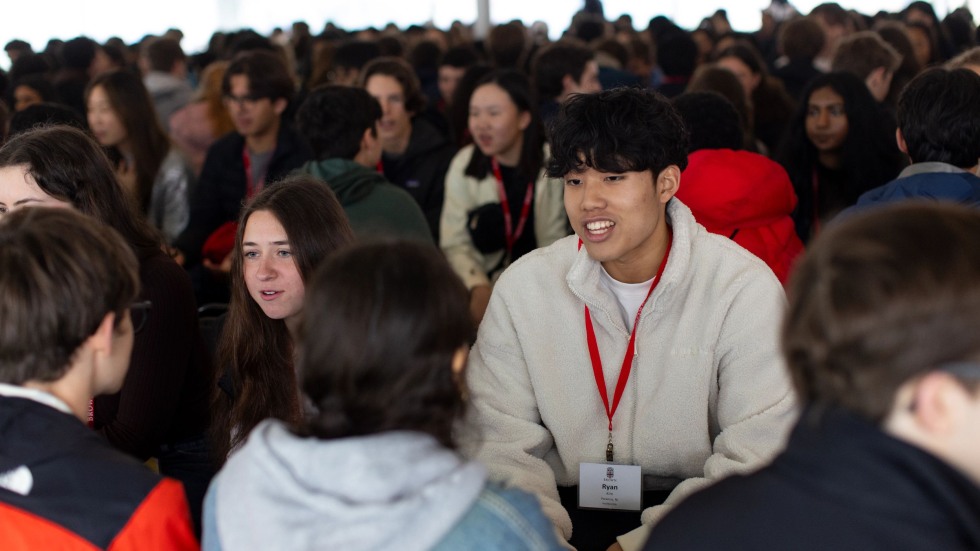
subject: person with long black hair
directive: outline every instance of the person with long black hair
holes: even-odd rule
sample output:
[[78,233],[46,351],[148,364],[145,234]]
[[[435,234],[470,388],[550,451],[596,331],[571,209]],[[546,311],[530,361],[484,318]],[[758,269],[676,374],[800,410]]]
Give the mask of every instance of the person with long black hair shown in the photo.
[[853,74],[836,72],[823,75],[813,80],[804,92],[799,106],[791,122],[777,158],[789,174],[799,201],[793,215],[797,233],[805,243],[820,230],[821,225],[845,208],[854,204],[861,194],[894,178],[905,164],[895,141],[894,121],[884,116],[864,82]]
[[440,246],[470,291],[471,312],[476,322],[481,319],[488,303],[493,282],[506,266],[533,249],[549,245],[567,234],[567,223],[563,208],[561,183],[545,176],[544,169],[548,156],[543,130],[527,77],[517,71],[505,70],[488,74],[479,81],[470,98],[469,129],[475,143],[462,149],[454,158],[446,175],[445,198],[440,227]]

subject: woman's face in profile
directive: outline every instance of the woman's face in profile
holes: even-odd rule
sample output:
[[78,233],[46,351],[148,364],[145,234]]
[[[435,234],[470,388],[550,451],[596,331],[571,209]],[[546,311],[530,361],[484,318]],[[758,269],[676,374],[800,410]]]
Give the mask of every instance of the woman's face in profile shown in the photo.
[[812,92],[808,101],[805,124],[807,137],[817,150],[823,153],[836,151],[840,149],[847,136],[849,126],[843,98],[830,87],[822,87]]
[[242,238],[243,276],[250,296],[268,317],[274,319],[291,320],[302,310],[305,290],[303,280],[293,256],[288,236],[276,216],[271,211],[259,210],[249,216]]
[[70,203],[54,197],[43,191],[37,184],[33,177],[29,174],[27,165],[14,165],[0,168],[0,216],[26,206],[73,207]]

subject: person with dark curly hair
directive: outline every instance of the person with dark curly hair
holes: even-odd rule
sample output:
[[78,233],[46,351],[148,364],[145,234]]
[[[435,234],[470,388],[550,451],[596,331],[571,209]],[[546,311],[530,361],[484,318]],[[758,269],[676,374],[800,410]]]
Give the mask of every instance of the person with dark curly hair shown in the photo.
[[329,84],[319,86],[310,92],[297,113],[298,129],[313,149],[314,159],[300,167],[299,171],[313,176],[322,181],[332,189],[343,207],[358,238],[394,236],[417,239],[427,243],[435,243],[420,206],[406,190],[391,183],[377,169],[383,149],[379,124],[383,116],[379,102],[362,88]]
[[689,494],[730,473],[757,468],[778,451],[795,412],[789,381],[778,357],[776,331],[785,303],[781,284],[762,261],[727,238],[707,232],[675,196],[687,163],[688,137],[682,120],[666,98],[650,90],[622,88],[576,96],[564,104],[552,129],[552,155],[547,174],[564,182],[564,207],[575,234],[525,255],[499,277],[471,354],[467,378],[480,441],[473,443],[475,456],[487,465],[492,475],[536,494],[557,530],[578,549],[639,548],[650,525]]
[[231,457],[208,491],[203,545],[207,550],[287,549],[549,551],[563,550],[534,496],[489,482],[485,467],[457,453],[456,428],[466,409],[463,375],[472,331],[466,289],[437,249],[415,242],[396,241],[355,246],[331,255],[310,278],[305,307],[298,326],[296,375],[288,378],[294,388],[298,381],[307,414],[290,423],[270,418],[257,425],[240,451]]

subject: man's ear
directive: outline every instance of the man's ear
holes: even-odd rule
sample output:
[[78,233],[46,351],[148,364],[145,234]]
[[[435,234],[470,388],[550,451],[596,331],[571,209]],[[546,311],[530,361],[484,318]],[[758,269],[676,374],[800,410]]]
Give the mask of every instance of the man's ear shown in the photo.
[[574,78],[571,74],[567,74],[562,77],[562,90],[561,95],[557,98],[560,102],[567,98],[568,94],[578,89],[579,84]]
[[288,101],[284,98],[278,98],[272,101],[272,105],[274,110],[277,115],[281,116],[286,109],[288,105]]
[[110,312],[106,314],[94,333],[86,340],[83,346],[87,346],[93,351],[103,353],[105,356],[111,354],[115,329],[115,312]]
[[373,128],[367,128],[362,135],[359,152],[367,151],[371,149],[378,137],[373,134]]
[[530,111],[521,111],[518,118],[519,128],[523,131],[530,125],[531,121],[531,115]]
[[919,429],[933,436],[939,436],[950,432],[955,428],[960,408],[960,402],[967,391],[952,375],[939,371],[934,371],[927,374],[917,381],[912,391],[912,416]]
[[904,154],[908,156],[908,147],[900,128],[896,128],[896,141],[898,149]]
[[875,100],[881,102],[887,95],[891,80],[891,76],[886,67],[877,67],[870,72],[866,78],[865,83]]
[[657,175],[655,183],[659,201],[665,205],[676,193],[679,188],[681,171],[677,165],[669,165]]

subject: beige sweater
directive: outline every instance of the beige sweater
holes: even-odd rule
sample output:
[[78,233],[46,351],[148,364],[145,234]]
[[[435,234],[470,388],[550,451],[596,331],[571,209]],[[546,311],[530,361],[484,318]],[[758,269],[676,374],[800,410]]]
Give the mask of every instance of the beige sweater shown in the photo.
[[[711,234],[694,221],[689,209],[675,198],[668,204],[667,215],[673,230],[673,246],[662,279],[643,310],[632,373],[615,417],[613,436],[617,462],[641,465],[646,489],[668,488],[680,481],[664,504],[645,509],[642,523],[650,525],[684,497],[722,477],[761,466],[781,448],[795,415],[795,399],[778,350],[778,330],[786,303],[782,288],[766,264],[726,238]],[[585,336],[583,304],[590,307],[610,398],[614,389],[629,336],[615,297],[600,281],[600,267],[571,236],[522,257],[499,278],[470,356],[467,378],[479,443],[471,442],[471,452],[487,464],[492,476],[537,494],[545,511],[567,539],[573,530],[567,513],[559,503],[556,486],[577,486],[579,462],[603,462],[608,436],[607,417],[595,383]]]
[[[458,152],[452,161],[446,175],[444,204],[440,222],[440,245],[453,268],[469,290],[478,285],[490,285],[488,272],[500,263],[504,255],[503,251],[486,256],[474,247],[466,226],[468,213],[475,208],[490,203],[499,203],[499,192],[492,173],[480,180],[463,173],[472,156],[474,145],[469,145]],[[567,235],[567,224],[563,201],[563,182],[559,179],[547,178],[542,169],[535,183],[534,198],[534,230],[538,247],[544,247]],[[549,156],[546,148],[545,159]]]

